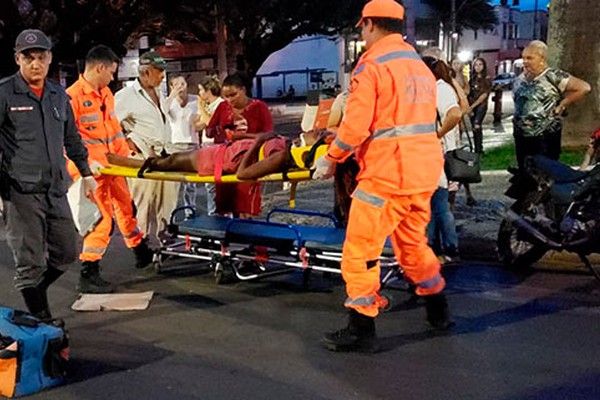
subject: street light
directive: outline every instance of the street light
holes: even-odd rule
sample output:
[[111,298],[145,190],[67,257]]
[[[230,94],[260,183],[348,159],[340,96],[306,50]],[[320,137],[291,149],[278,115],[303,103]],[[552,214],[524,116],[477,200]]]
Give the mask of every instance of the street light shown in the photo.
[[474,54],[470,51],[462,51],[457,54],[458,58],[461,62],[466,63],[466,62],[471,60],[473,55]]

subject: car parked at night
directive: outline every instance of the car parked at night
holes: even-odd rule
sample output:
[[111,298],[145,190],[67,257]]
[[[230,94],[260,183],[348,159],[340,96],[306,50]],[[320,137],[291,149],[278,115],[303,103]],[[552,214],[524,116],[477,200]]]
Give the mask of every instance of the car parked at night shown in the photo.
[[497,75],[492,82],[492,86],[493,90],[511,90],[516,76],[514,73],[510,72],[511,73],[505,73]]

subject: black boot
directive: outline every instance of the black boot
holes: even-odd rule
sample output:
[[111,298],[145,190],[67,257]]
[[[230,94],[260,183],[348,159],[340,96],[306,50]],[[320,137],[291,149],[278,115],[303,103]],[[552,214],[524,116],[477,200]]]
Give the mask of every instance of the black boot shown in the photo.
[[82,264],[82,268],[77,286],[77,290],[81,293],[93,293],[98,294],[111,293],[113,289],[110,283],[101,278],[99,261],[84,261]]
[[148,246],[147,242],[147,238],[144,238],[140,243],[140,244],[132,249],[134,253],[136,260],[135,267],[139,269],[145,268],[147,266],[153,261],[153,257],[154,253]]
[[39,286],[43,291],[46,291],[52,283],[53,283],[58,279],[64,274],[64,271],[62,271],[56,268],[52,267],[47,267],[46,271],[44,272],[43,279]]
[[426,304],[426,310],[427,320],[430,324],[433,327],[440,330],[448,330],[452,324],[449,309],[445,295],[441,293],[425,296],[424,297]]
[[39,287],[29,287],[21,290],[22,295],[27,308],[30,313],[37,318],[44,322],[48,322],[52,320],[52,317],[49,308],[46,296],[40,289]]
[[329,350],[336,351],[353,351],[373,353],[379,351],[379,343],[376,335],[374,318],[359,313],[352,309],[350,311],[348,325],[344,328],[337,331],[325,333],[323,340],[325,345]]

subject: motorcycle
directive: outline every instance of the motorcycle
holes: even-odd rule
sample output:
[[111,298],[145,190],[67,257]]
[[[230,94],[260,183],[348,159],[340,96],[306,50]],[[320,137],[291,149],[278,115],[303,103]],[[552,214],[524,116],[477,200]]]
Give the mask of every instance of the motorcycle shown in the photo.
[[591,264],[588,256],[594,253],[600,253],[600,165],[589,171],[579,171],[557,161],[538,155],[527,159],[523,169],[508,169],[513,175],[510,180],[511,185],[505,194],[516,200],[506,212],[499,229],[497,241],[499,258],[505,266],[525,268],[530,266],[551,250],[572,252],[578,255],[585,266],[600,280],[600,265]]

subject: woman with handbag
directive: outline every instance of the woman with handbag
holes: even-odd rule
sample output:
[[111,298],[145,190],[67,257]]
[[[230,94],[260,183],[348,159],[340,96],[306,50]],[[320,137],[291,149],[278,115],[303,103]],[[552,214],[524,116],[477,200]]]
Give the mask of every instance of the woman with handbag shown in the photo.
[[[452,84],[449,68],[443,61],[430,57],[423,57],[423,60],[433,73],[437,81],[437,99],[438,125],[437,130],[438,136],[442,142],[442,146],[444,153],[455,150],[459,142],[459,134],[458,125],[462,117],[462,113],[458,101],[458,96]],[[458,239],[456,231],[454,216],[449,206],[448,197],[448,181],[443,171],[438,188],[434,193],[431,200],[431,219],[427,229],[429,244],[440,258],[444,265],[459,263],[458,244]],[[435,245],[439,241],[440,246]]]

